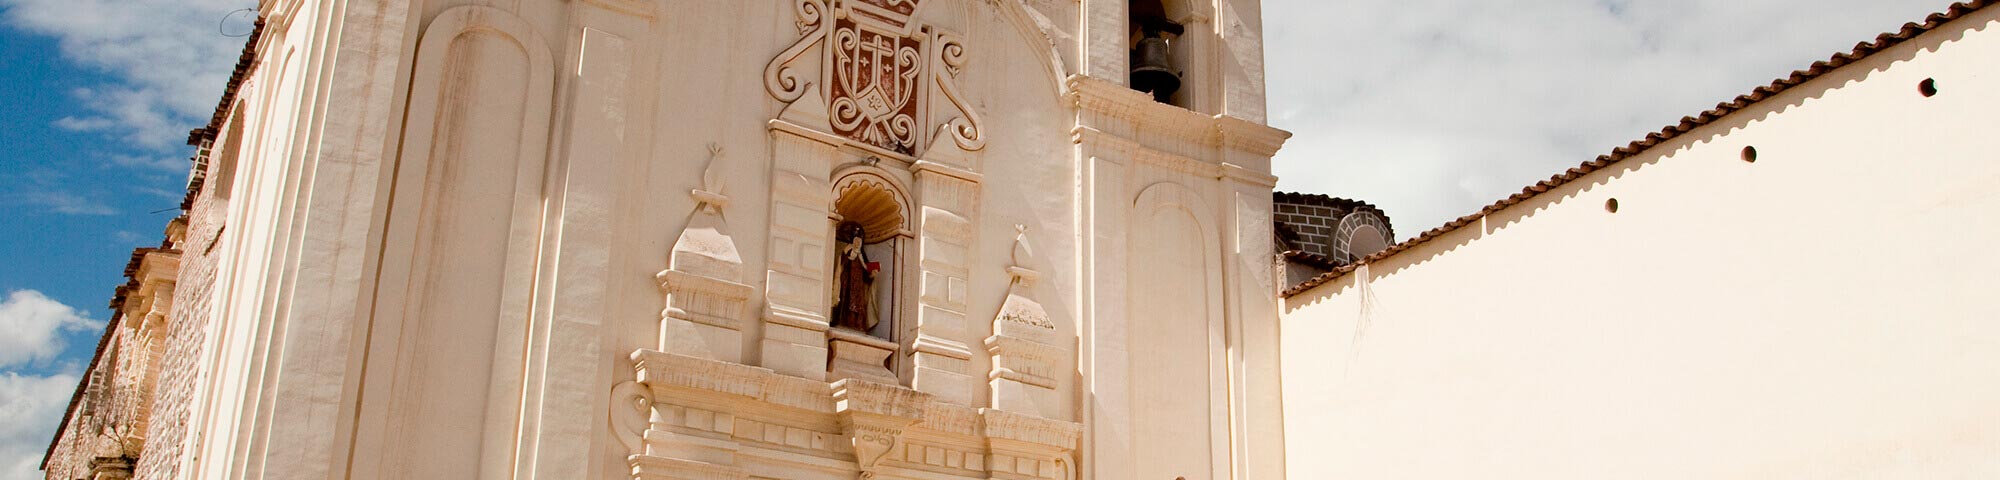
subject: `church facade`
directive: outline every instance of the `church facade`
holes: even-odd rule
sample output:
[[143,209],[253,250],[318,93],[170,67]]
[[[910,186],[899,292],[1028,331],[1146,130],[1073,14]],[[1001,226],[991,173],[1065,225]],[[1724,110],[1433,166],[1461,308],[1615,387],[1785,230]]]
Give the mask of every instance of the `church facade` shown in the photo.
[[1270,159],[1290,134],[1265,126],[1260,2],[879,0],[665,1],[648,0],[340,1],[263,1],[259,25],[214,120],[190,141],[202,149],[185,216],[158,254],[139,259],[112,344],[144,346],[143,366],[106,362],[93,369],[160,377],[81,396],[46,465],[51,478],[337,477],[342,478],[1278,478],[1284,471],[1276,355],[1280,278],[1272,237]]
[[[112,303],[115,314],[43,465],[49,479],[286,478],[892,479],[1669,478],[1975,478],[2000,471],[1996,332],[1970,272],[2000,266],[1978,239],[1999,231],[1989,146],[1999,9],[1968,2],[1400,244],[1384,211],[1362,201],[1275,191],[1270,160],[1291,134],[1265,125],[1261,2],[1248,0],[267,0],[212,121],[189,135],[196,152],[186,200],[160,245],[136,251]],[[1960,233],[1878,271],[1894,288],[1855,290],[1820,260],[1887,251],[1899,239]]]

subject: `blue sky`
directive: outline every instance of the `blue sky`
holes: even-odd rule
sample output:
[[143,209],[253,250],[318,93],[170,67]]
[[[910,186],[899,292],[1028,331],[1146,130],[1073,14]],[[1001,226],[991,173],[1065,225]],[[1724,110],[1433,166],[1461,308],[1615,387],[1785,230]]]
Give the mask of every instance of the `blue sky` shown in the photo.
[[[1281,188],[1369,200],[1387,210],[1400,237],[1409,237],[1652,131],[1948,5],[1938,0],[1530,0],[1491,2],[1454,0],[1265,0],[1270,123],[1297,134],[1275,161]],[[253,2],[245,0],[0,0],[0,480],[40,478],[35,467],[109,313],[106,306],[132,248],[157,244],[187,179],[185,133],[206,123],[243,41],[222,34],[248,31],[248,17],[228,14]]]
[[166,223],[174,217],[185,184],[191,148],[184,145],[187,130],[203,126],[217,99],[243,40],[223,35],[247,30],[250,17],[242,15],[223,21],[230,11],[252,4],[245,0],[0,0],[0,480],[41,478],[36,467],[110,313],[107,305],[133,247],[158,245]]

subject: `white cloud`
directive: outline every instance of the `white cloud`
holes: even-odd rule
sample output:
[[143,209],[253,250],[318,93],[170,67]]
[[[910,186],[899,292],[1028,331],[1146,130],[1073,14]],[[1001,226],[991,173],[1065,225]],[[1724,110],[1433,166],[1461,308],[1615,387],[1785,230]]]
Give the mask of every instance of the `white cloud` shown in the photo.
[[[42,479],[39,464],[79,379],[76,365],[67,365],[64,372],[46,376],[25,375],[12,371],[0,372],[0,480]],[[9,293],[0,306],[0,353],[0,370],[11,370],[17,367],[52,361],[67,347],[64,337],[67,333],[91,331],[104,328],[104,323],[88,319],[74,308],[53,300],[34,290],[17,290]]]
[[172,173],[184,173],[190,169],[190,161],[186,159],[172,156],[155,156],[133,155],[111,154],[106,157],[112,165],[157,170]]
[[[87,113],[57,120],[57,127],[73,130],[117,132],[122,140],[160,150],[175,146],[185,139],[185,132],[207,122],[245,39],[223,35],[217,25],[233,10],[254,5],[249,0],[0,0],[9,26],[57,38],[65,59],[109,74],[112,82],[78,87],[70,92]],[[246,31],[251,16],[238,14],[231,33]]]
[[1400,237],[1408,237],[1479,209],[1522,188],[1764,84],[1948,5],[1944,0],[1548,0],[1497,2],[1442,0],[1265,0],[1270,122],[1297,134],[1275,160],[1281,189],[1321,193],[1373,202],[1388,212]]
[[96,200],[69,191],[57,190],[42,190],[21,192],[9,195],[11,202],[39,208],[58,213],[72,215],[117,215],[117,210]]
[[6,299],[0,302],[0,332],[5,332],[0,338],[0,369],[49,361],[61,354],[67,343],[64,337],[67,333],[92,331],[104,328],[105,323],[89,319],[76,309],[49,298],[36,290],[17,290],[9,293]]
[[20,480],[41,479],[40,462],[62,417],[78,381],[77,375],[25,376],[10,372],[0,374],[0,480]]

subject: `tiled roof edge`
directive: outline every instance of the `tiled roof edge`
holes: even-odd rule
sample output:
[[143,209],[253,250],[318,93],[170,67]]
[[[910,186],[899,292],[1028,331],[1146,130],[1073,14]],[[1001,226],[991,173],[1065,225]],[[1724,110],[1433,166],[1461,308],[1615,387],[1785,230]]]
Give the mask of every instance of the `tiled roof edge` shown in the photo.
[[91,373],[96,369],[106,352],[109,343],[123,320],[122,307],[129,293],[139,284],[135,276],[140,265],[147,254],[164,250],[159,248],[142,247],[136,249],[131,253],[123,274],[127,278],[127,282],[115,288],[113,299],[108,303],[112,312],[89,363],[80,375],[69,403],[39,467],[45,471],[56,447],[69,428],[79,403],[90,382]]
[[1280,253],[1280,256],[1286,259],[1317,266],[1321,268],[1333,269],[1340,268],[1343,264],[1325,256],[1301,250],[1288,250]]
[[2000,2],[2000,0],[1972,0],[1953,4],[1946,10],[1928,15],[1922,23],[1908,22],[1899,30],[1880,34],[1871,42],[1858,43],[1851,51],[1836,54],[1827,60],[1815,62],[1806,69],[1797,71],[1695,116],[1685,117],[1679,122],[1552,177],[1527,187],[1519,192],[1483,208],[1475,213],[1458,218],[1384,250],[1285,290],[1280,296],[1287,298],[1340,278],[1362,265],[1383,259],[1422,244],[1470,224],[1487,215],[1523,202],[1538,195],[1628,158],[1790,89],[1878,52],[1892,48],[1908,40],[1972,13]]
[[196,145],[202,140],[215,138],[221,125],[225,122],[241,86],[253,70],[258,59],[257,45],[265,26],[265,19],[260,16],[254,22],[253,29],[248,36],[223,93],[208,123],[202,128],[191,131],[188,140],[188,145]]

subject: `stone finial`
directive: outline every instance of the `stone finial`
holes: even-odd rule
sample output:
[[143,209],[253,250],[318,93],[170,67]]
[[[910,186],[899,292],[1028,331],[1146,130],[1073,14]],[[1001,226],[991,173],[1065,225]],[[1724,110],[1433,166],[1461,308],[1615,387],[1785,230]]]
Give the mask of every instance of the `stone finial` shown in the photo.
[[720,173],[720,166],[723,155],[723,147],[711,142],[707,147],[710,155],[710,160],[702,175],[702,187],[692,191],[691,194],[698,204],[697,209],[712,206],[718,215],[722,209],[727,206],[728,198],[724,193],[726,180]]
[[1006,268],[1013,281],[1002,304],[993,321],[993,334],[984,341],[992,360],[992,369],[989,373],[993,408],[1033,416],[1052,416],[1056,413],[1059,400],[1056,395],[1059,359],[1062,354],[1054,324],[1043,306],[1034,298],[1032,285],[1040,274],[1026,266],[1034,261],[1032,248],[1027,238],[1025,226],[1018,225],[1012,257],[1014,265]]
[[1011,256],[1013,265],[1008,268],[1008,273],[1013,277],[1014,281],[1024,287],[1029,286],[1039,277],[1039,273],[1029,267],[1035,260],[1033,250],[1026,236],[1027,226],[1018,224],[1014,226],[1017,232]]
[[747,300],[754,288],[742,283],[742,259],[723,215],[729,199],[723,193],[723,151],[718,145],[709,144],[710,161],[704,172],[701,187],[690,191],[697,205],[671,250],[668,268],[655,276],[667,296],[666,307],[662,315],[661,348],[668,352],[722,361],[741,362],[740,330],[747,311]]
[[1026,226],[1018,224],[1014,226],[1017,232],[1011,258],[1015,266],[1024,268],[1034,260],[1032,249],[1027,240],[1026,233]]

